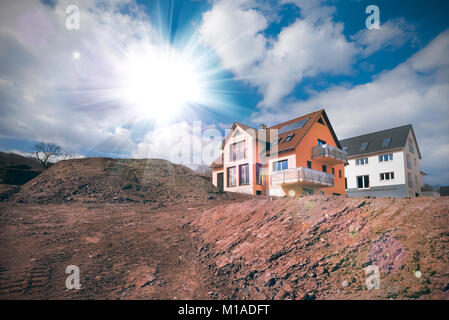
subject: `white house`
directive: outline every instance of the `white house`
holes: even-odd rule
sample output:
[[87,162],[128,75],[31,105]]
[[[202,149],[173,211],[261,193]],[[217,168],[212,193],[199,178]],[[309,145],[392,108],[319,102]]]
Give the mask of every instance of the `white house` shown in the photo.
[[346,194],[350,196],[402,197],[413,197],[421,195],[422,181],[422,173],[420,167],[421,154],[417,142],[412,125],[407,125],[399,127],[354,137],[340,141],[343,148],[347,152],[348,160],[348,164],[345,169],[345,174]]

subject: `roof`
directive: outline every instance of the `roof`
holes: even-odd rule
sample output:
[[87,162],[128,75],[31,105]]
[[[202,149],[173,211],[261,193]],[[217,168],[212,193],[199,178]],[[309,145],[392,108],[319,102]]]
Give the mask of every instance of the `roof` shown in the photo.
[[[317,121],[322,117],[326,123],[336,143],[337,147],[341,149],[340,143],[334,131],[324,109],[308,114],[271,127],[267,130],[277,129],[281,131],[281,133],[278,133],[278,137],[282,139],[283,142],[288,135],[294,134],[293,138],[289,142],[285,142],[278,144],[278,153],[294,150],[304,137],[312,126]],[[284,132],[280,129],[285,126],[293,124],[301,120],[306,120],[304,119],[308,119],[302,127],[297,129]]]
[[[419,159],[421,159],[421,155],[413,129],[412,124],[402,126],[398,127],[362,135],[346,139],[340,140],[340,142],[343,148],[348,147],[347,152],[348,157],[369,154],[405,148],[410,130],[411,130],[416,143]],[[386,138],[392,138],[388,146],[381,146]],[[361,147],[363,143],[369,143],[365,150],[361,152]]]
[[224,158],[224,153],[222,152],[220,156],[210,165],[210,168],[214,169],[218,169],[223,168]]

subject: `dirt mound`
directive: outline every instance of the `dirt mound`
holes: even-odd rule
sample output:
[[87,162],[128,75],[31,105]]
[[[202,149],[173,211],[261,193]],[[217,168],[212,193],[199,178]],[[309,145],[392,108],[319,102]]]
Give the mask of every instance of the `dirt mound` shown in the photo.
[[74,202],[145,203],[151,203],[155,207],[162,207],[181,202],[199,201],[226,196],[210,183],[185,166],[173,164],[166,160],[154,159],[144,159],[140,160],[126,159],[94,158],[87,158],[62,161],[53,166],[31,181],[24,185],[22,189],[13,199],[18,202],[56,203],[69,202]]
[[37,160],[30,158],[24,157],[18,154],[10,153],[0,152],[0,184],[19,185],[24,184],[38,175],[43,171],[41,164]]
[[278,199],[252,200],[218,207],[201,212],[191,225],[197,235],[196,239],[201,243],[200,248],[201,261],[215,273],[215,287],[229,287],[229,295],[219,298],[255,299],[449,299],[449,198],[385,199],[370,199],[321,196],[296,199]]
[[12,185],[0,184],[0,202],[6,201],[10,198],[16,193],[20,190],[20,187],[15,185]]

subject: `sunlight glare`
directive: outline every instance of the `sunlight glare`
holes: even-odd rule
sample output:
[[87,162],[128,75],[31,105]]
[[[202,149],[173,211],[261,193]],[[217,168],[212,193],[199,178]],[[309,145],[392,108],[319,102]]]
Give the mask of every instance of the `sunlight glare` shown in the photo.
[[164,48],[152,46],[136,55],[130,55],[124,65],[125,75],[125,99],[136,109],[137,113],[143,116],[153,118],[169,118],[178,114],[185,107],[191,104],[200,102],[202,93],[198,70],[195,70],[194,62],[188,59],[171,47],[164,47]]

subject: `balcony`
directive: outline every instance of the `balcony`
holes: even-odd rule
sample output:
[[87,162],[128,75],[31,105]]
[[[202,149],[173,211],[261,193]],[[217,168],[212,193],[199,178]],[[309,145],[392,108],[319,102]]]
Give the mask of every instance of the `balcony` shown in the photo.
[[297,184],[299,185],[315,187],[334,187],[334,176],[331,174],[307,168],[301,167],[277,171],[271,173],[270,181],[271,185]]
[[341,163],[348,164],[347,157],[347,152],[335,147],[326,144],[324,145],[314,146],[312,149],[312,159],[319,160],[323,162],[328,164],[333,165]]

